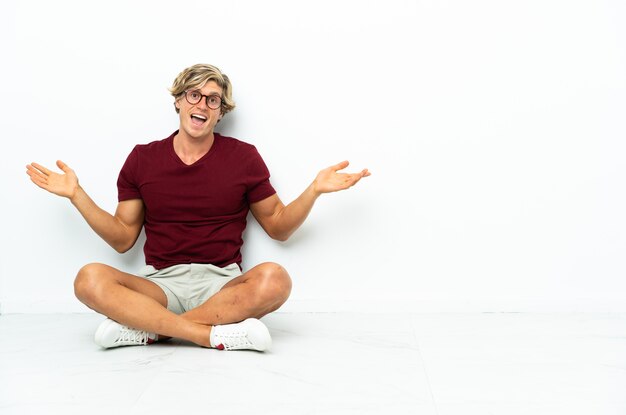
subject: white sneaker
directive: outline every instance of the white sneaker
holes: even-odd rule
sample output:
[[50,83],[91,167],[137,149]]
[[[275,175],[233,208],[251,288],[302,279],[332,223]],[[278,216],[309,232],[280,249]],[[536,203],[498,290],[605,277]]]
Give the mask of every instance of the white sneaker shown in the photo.
[[121,346],[142,345],[150,344],[154,342],[158,339],[157,335],[148,332],[130,328],[122,325],[108,318],[101,323],[96,332],[94,340],[96,344],[104,348],[112,348]]
[[262,351],[268,350],[271,346],[272,342],[271,337],[267,328],[260,320],[253,318],[249,318],[242,322],[231,324],[214,326],[211,331],[210,340],[212,346],[220,350],[240,350],[244,349]]

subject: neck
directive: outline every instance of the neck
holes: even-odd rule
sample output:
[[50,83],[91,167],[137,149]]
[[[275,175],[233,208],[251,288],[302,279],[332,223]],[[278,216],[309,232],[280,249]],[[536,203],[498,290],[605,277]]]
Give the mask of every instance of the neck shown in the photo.
[[205,155],[211,148],[214,142],[214,132],[202,137],[193,137],[188,135],[181,129],[176,135],[173,140],[174,151],[183,162],[189,165],[194,163]]

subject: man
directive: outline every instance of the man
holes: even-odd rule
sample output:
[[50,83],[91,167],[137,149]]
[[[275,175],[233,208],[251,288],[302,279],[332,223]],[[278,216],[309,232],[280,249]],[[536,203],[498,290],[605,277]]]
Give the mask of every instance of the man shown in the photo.
[[254,146],[214,132],[214,128],[221,118],[235,107],[230,79],[213,65],[199,64],[186,69],[177,76],[170,91],[180,120],[179,129],[166,139],[135,147],[123,166],[118,179],[118,206],[113,216],[99,208],[81,187],[74,171],[63,162],[56,161],[63,173],[56,173],[36,163],[27,166],[27,173],[36,185],[52,193],[69,199],[96,233],[121,254],[134,246],[143,226],[146,234],[144,250],[147,266],[136,276],[103,264],[88,264],[79,271],[74,284],[76,297],[92,309],[108,317],[97,329],[94,341],[103,348],[147,344],[170,337],[183,338],[201,346],[227,350],[248,349],[263,351],[271,346],[271,335],[259,318],[277,309],[287,300],[291,289],[291,279],[284,268],[274,263],[262,263],[243,273],[240,269],[242,238],[249,210],[270,237],[284,242],[304,221],[320,194],[347,189],[369,174],[367,169],[355,174],[338,173],[349,164],[345,161],[323,170],[298,198],[285,207],[270,183],[268,169]]

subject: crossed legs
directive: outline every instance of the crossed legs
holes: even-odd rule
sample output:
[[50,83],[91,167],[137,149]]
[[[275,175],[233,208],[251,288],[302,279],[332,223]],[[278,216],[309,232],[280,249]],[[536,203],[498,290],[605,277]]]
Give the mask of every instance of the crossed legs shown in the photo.
[[283,267],[274,263],[264,263],[257,266],[226,284],[220,291],[200,306],[181,315],[176,315],[167,309],[167,297],[160,287],[146,279],[129,274],[103,264],[88,264],[80,270],[74,283],[75,293],[78,299],[92,309],[124,325],[164,336],[184,339],[205,347],[211,347],[209,340],[212,326],[239,322],[251,317],[259,318],[279,308],[287,299],[291,290],[291,279]]

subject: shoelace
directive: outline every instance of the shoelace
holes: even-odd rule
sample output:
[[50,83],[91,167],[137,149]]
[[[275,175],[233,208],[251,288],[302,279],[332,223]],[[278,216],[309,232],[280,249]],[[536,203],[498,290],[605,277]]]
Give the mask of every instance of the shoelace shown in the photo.
[[215,337],[218,337],[226,350],[229,350],[243,348],[249,348],[253,346],[247,336],[247,331],[234,331],[236,332],[224,333],[220,333]]
[[128,343],[145,345],[148,341],[148,332],[138,330],[123,326],[120,333],[119,337],[116,339],[115,343]]

